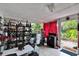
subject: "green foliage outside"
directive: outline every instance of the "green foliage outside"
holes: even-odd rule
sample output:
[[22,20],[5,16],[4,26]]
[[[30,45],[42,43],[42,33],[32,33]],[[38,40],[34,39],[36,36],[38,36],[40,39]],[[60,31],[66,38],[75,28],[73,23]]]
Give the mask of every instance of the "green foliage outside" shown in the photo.
[[43,29],[43,24],[36,23],[32,23],[32,32],[35,33],[38,31],[41,31],[42,27]]
[[61,35],[63,39],[68,40],[77,41],[77,21],[75,20],[69,20],[71,21],[67,21],[63,22],[62,26]]

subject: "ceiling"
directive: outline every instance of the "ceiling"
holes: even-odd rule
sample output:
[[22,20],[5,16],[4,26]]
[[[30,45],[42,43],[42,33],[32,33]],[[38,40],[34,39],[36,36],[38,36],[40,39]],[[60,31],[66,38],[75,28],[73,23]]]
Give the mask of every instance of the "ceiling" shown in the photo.
[[44,22],[48,22],[56,19],[59,18],[69,15],[78,13],[79,11],[79,4],[69,3],[54,3],[54,9],[52,13],[48,8],[47,5],[51,5],[48,3],[0,3],[0,11],[3,15],[3,16],[7,18],[11,18],[17,20],[21,20],[25,22],[27,20],[30,22],[39,22],[37,23]]

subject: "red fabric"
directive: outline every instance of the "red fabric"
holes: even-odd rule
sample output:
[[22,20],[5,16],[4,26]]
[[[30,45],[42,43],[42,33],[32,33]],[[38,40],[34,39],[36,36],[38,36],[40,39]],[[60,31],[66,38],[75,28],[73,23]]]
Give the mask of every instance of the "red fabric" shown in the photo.
[[49,23],[50,26],[49,33],[55,33],[56,35],[57,31],[57,22],[55,21]]
[[48,37],[49,29],[49,23],[44,23],[43,30],[44,28],[44,33],[45,37]]
[[44,28],[44,33],[45,37],[49,37],[48,36],[49,33],[53,33],[57,34],[57,21],[51,21],[53,22],[45,23],[44,22],[43,30]]
[[1,35],[0,36],[0,41],[3,41],[7,38],[9,37]]
[[15,39],[17,37],[12,37],[1,35],[0,36],[0,41],[5,41],[7,39]]

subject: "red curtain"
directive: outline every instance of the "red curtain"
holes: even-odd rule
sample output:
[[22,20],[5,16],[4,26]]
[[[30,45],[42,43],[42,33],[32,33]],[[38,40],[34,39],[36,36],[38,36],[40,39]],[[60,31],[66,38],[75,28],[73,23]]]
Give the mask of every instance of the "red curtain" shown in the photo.
[[50,26],[49,33],[55,33],[56,35],[57,31],[57,22],[55,21],[49,23]]
[[49,37],[48,36],[49,33],[53,33],[57,34],[57,21],[51,21],[53,22],[45,23],[44,22],[43,30],[44,28],[44,33],[45,37]]
[[43,28],[44,29],[44,33],[45,37],[47,37],[49,32],[49,23],[44,23]]

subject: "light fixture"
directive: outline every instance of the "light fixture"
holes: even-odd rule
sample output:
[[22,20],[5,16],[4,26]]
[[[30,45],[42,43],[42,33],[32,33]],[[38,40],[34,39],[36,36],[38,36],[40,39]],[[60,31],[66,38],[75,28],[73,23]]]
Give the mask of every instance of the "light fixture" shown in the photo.
[[53,3],[48,4],[46,5],[50,12],[53,12],[55,8],[55,4]]

